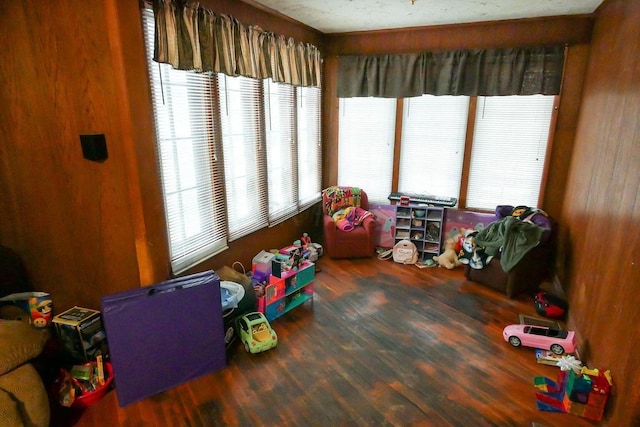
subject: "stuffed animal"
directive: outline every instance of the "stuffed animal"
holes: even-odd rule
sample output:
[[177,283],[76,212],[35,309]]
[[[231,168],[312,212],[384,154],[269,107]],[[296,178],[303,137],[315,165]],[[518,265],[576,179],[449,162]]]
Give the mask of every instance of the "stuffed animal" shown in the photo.
[[458,256],[456,250],[456,242],[452,239],[447,239],[445,242],[445,249],[443,253],[439,256],[434,256],[433,260],[437,262],[439,266],[443,266],[448,269],[452,269],[462,264],[458,259]]

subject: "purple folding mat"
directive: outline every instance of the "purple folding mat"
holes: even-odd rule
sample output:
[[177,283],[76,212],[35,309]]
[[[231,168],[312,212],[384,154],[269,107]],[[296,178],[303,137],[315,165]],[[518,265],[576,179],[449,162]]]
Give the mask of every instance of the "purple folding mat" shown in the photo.
[[171,280],[152,285],[102,297],[102,315],[108,343],[110,358],[114,371],[114,379],[119,405],[122,407],[206,374],[220,370],[226,366],[223,320],[221,300],[220,280],[216,273],[212,270]]

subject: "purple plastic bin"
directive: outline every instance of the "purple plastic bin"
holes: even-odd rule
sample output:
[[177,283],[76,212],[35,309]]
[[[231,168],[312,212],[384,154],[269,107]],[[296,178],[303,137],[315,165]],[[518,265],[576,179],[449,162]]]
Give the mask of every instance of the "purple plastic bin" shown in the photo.
[[222,304],[213,302],[221,301],[220,279],[212,270],[107,296],[102,299],[102,314],[114,372],[114,380],[119,403],[122,407],[204,375],[226,367]]

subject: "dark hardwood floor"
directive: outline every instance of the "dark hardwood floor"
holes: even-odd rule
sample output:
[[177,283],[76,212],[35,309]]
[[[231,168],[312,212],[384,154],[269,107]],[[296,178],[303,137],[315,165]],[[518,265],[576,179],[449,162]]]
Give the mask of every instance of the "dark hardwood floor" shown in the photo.
[[278,348],[261,354],[249,355],[237,342],[230,353],[228,367],[124,408],[118,406],[116,392],[112,390],[97,404],[66,419],[75,426],[500,426],[590,426],[598,424],[574,415],[537,411],[533,378],[541,375],[556,379],[559,368],[536,364],[533,349],[512,347],[502,339],[501,331],[506,324],[519,322],[518,314],[536,315],[531,298],[525,295],[513,300],[465,279],[462,268],[450,271],[443,268],[420,269],[374,258],[362,260],[332,260],[323,256],[316,276],[314,300],[273,321],[272,326],[280,336]]

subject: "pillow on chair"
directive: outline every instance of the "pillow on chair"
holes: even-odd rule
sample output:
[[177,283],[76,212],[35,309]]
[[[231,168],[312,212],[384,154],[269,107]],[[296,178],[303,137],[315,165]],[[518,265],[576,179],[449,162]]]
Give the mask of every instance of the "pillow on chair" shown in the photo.
[[347,207],[361,207],[361,189],[357,187],[348,187],[332,186],[323,190],[322,197],[323,210],[327,215],[332,216],[338,211]]

